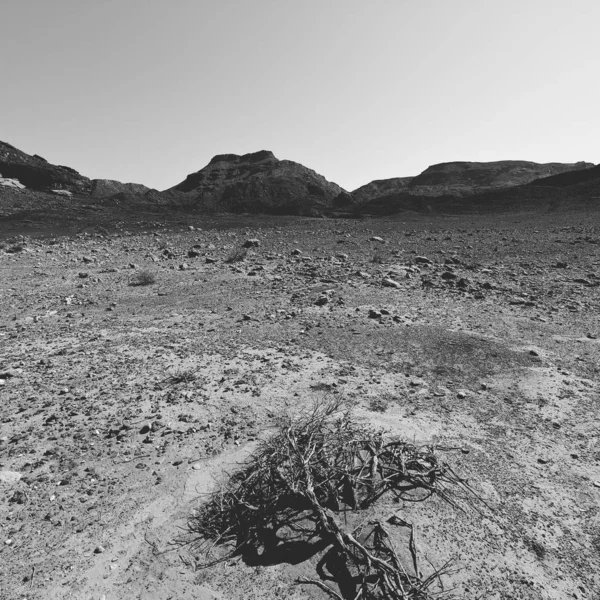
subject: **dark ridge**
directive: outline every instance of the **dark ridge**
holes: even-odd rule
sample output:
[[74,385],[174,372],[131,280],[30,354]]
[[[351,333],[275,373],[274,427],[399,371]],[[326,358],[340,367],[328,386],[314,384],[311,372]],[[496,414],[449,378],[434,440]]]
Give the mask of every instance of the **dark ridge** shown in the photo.
[[265,150],[255,152],[243,155],[231,154],[222,154],[214,156],[208,164],[210,165],[222,162],[244,162],[251,163],[258,162],[269,159],[277,160],[275,156],[271,151]]
[[528,185],[535,186],[542,186],[563,187],[575,185],[581,183],[592,181],[600,178],[600,164],[591,167],[569,172],[559,174],[534,180]]

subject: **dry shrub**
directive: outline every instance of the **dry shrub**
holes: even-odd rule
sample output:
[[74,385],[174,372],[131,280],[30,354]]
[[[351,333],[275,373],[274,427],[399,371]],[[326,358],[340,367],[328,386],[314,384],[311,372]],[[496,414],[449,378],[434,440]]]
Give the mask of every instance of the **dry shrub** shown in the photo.
[[383,264],[387,262],[388,258],[385,252],[380,249],[377,249],[373,254],[371,260],[372,263],[381,264]]
[[145,286],[152,285],[156,282],[156,278],[154,274],[149,271],[146,270],[138,272],[131,282],[131,285],[136,286]]
[[[370,508],[385,494],[413,501],[423,500],[435,494],[455,506],[460,506],[457,500],[468,500],[472,493],[468,485],[445,463],[441,461],[432,447],[421,447],[399,440],[387,440],[381,432],[365,426],[353,419],[350,408],[339,399],[316,404],[311,412],[295,419],[287,418],[281,422],[278,433],[263,443],[243,467],[229,477],[228,481],[190,519],[187,543],[206,558],[199,566],[208,566],[238,553],[250,564],[269,564],[269,560],[279,560],[294,547],[298,556],[306,559],[320,551],[327,550],[319,564],[328,570],[339,591],[323,582],[324,568],[320,568],[321,579],[301,579],[298,583],[316,585],[337,599],[372,600],[376,599],[421,600],[431,599],[443,568],[426,578],[421,574],[411,525],[395,514],[384,520],[367,520],[351,531],[340,517],[350,511],[363,511]],[[404,565],[395,550],[388,531],[389,526],[405,527],[411,534],[408,543],[412,564]],[[230,550],[224,557],[223,546]],[[220,556],[213,554],[220,547]]]
[[230,264],[238,262],[242,262],[247,256],[247,249],[243,248],[239,248],[232,251],[225,259],[224,263]]

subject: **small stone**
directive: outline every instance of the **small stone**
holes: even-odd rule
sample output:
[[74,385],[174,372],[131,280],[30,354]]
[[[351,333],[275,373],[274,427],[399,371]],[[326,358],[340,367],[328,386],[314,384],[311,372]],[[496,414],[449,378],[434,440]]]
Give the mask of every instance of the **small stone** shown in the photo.
[[416,256],[415,258],[415,262],[418,264],[425,264],[429,265],[433,264],[433,261],[430,259],[426,257],[422,256]]
[[94,553],[97,554],[99,554],[105,552],[105,548],[101,545],[99,545],[94,549]]
[[217,262],[217,260],[211,257],[206,257],[205,262],[207,264],[213,264]]
[[369,238],[369,241],[376,242],[384,243],[382,242],[384,242],[383,238],[382,238],[378,236],[371,236],[373,237]]
[[534,350],[530,350],[529,353],[531,356],[535,356],[535,357],[539,356],[538,352],[537,352]]
[[315,301],[315,305],[318,306],[322,306],[326,305],[329,301],[329,298],[326,296],[321,296]]
[[369,318],[374,319],[380,318],[382,317],[382,313],[379,311],[372,309],[370,309],[368,314]]
[[260,245],[260,241],[255,238],[254,238],[246,240],[241,247],[246,248],[259,247]]
[[382,284],[384,287],[388,287],[397,288],[395,289],[401,288],[401,284],[398,282],[390,278],[385,278],[382,280]]
[[291,255],[296,256],[298,256],[302,254],[302,251],[298,249],[294,249],[291,253]]
[[85,272],[81,272],[77,275],[82,279],[87,278],[89,277],[89,273]]
[[459,391],[457,394],[457,398],[460,399],[465,399],[466,397],[466,393],[463,391]]

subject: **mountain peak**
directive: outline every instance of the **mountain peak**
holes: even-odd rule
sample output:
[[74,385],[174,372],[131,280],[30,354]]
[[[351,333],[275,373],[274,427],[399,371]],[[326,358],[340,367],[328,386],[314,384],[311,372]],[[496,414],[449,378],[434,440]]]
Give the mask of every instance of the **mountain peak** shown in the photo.
[[186,179],[170,190],[177,192],[182,192],[194,197],[194,201],[201,207],[217,210],[282,212],[304,214],[317,207],[331,207],[334,199],[341,193],[341,188],[305,166],[288,160],[278,160],[271,151],[262,150],[242,155],[232,154],[222,154],[214,156],[208,165],[196,172],[188,175]]
[[211,165],[222,162],[231,163],[254,163],[266,160],[278,160],[272,152],[268,150],[261,150],[259,151],[242,155],[232,154],[222,154],[214,156],[208,164]]

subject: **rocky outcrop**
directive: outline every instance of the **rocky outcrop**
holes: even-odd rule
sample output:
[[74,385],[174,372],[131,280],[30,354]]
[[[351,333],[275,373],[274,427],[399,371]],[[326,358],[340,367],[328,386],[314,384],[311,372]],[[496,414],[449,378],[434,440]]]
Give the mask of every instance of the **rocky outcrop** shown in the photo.
[[331,207],[335,198],[343,192],[342,188],[336,184],[328,181],[316,172],[292,161],[277,159],[272,152],[265,150],[244,155],[224,154],[215,156],[207,166],[195,173],[188,175],[184,181],[168,190],[185,194],[187,201],[201,209],[208,209],[239,212],[243,211],[288,214],[310,214],[311,210]]
[[91,183],[91,196],[96,197],[110,197],[118,194],[135,195],[144,195],[152,189],[141,184],[131,183],[122,183],[116,180],[100,179],[94,179]]
[[4,142],[0,142],[0,172],[5,178],[18,180],[21,184],[30,189],[40,191],[48,191],[58,189],[62,189],[76,193],[82,193],[86,194],[90,192],[91,180],[81,175],[73,169],[65,166],[54,165],[37,155],[31,156]]
[[389,179],[375,180],[358,188],[352,192],[352,196],[356,202],[363,203],[383,196],[387,196],[401,192],[405,192],[414,177],[398,177]]
[[413,194],[432,196],[449,195],[464,196],[492,190],[512,187],[526,184],[540,178],[579,170],[592,167],[592,163],[579,162],[575,163],[549,163],[543,164],[527,161],[498,161],[496,162],[452,162],[433,165],[411,181],[406,190]]
[[0,175],[0,186],[13,188],[16,189],[24,189],[25,187],[24,185],[20,183],[17,179],[7,178],[2,177],[1,173]]

